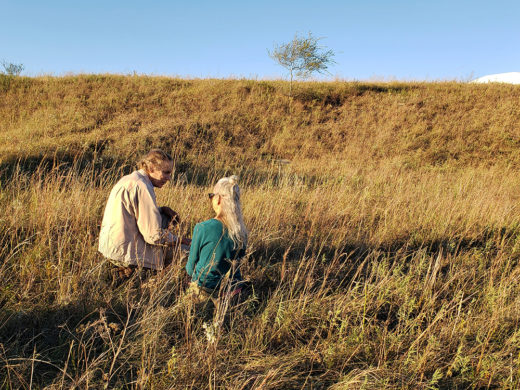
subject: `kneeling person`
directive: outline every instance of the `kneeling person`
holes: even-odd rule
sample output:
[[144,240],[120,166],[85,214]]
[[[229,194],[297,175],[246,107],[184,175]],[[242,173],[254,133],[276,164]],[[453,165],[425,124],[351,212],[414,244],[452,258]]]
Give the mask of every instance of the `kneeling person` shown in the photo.
[[243,220],[240,202],[240,193],[236,176],[221,178],[214,187],[213,193],[208,194],[216,217],[197,224],[194,228],[189,256],[185,269],[192,279],[188,291],[188,295],[197,302],[201,302],[210,298],[215,299],[222,280],[228,272],[231,283],[231,295],[239,294],[241,287],[242,277],[240,271],[240,260],[245,255],[248,233]]
[[153,149],[138,163],[138,170],[120,179],[112,190],[107,202],[102,222],[99,240],[99,251],[117,267],[117,277],[124,280],[129,278],[134,272],[138,268],[155,272],[162,269],[167,265],[165,248],[181,244],[189,245],[189,239],[180,240],[168,230],[164,228],[166,220],[178,221],[178,214],[168,207],[157,207],[154,187],[161,188],[171,179],[173,168],[173,160],[170,155],[158,149]]

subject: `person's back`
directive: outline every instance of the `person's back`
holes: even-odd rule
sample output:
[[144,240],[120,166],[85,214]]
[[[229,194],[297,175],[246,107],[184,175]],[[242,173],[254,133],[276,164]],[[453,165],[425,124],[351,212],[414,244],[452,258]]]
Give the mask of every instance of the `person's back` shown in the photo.
[[237,182],[238,178],[234,176],[221,178],[213,188],[214,193],[208,194],[215,214],[215,218],[199,223],[194,227],[189,257],[186,267],[186,271],[191,277],[191,281],[188,294],[194,301],[203,301],[210,298],[215,298],[221,283],[226,274],[230,271],[231,287],[233,294],[240,292],[242,276],[240,270],[240,260],[245,255],[248,233],[243,220],[240,199],[240,192]]
[[159,209],[156,205],[155,193],[151,182],[144,171],[140,170],[128,175],[119,180],[112,190],[107,202],[101,227],[99,243],[99,250],[103,255],[117,264],[124,265],[133,265],[153,269],[162,268],[163,248],[157,244],[161,244],[161,238],[168,242],[168,237],[163,237],[164,233],[161,227],[161,218]]
[[245,254],[245,245],[238,249],[236,248],[234,243],[229,236],[227,229],[222,222],[216,219],[211,219],[200,223],[195,226],[193,236],[194,240],[192,241],[193,249],[190,253],[186,267],[187,271],[192,277],[192,281],[197,282],[199,286],[212,290],[218,287],[224,275],[230,271],[230,276],[234,282],[238,282],[242,280],[239,265],[239,261]]

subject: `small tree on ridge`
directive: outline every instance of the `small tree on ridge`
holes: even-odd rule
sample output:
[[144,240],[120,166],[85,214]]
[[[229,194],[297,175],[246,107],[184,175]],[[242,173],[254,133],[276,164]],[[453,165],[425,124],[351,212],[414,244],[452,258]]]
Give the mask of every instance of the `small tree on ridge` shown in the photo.
[[20,64],[10,63],[2,59],[1,64],[4,69],[4,74],[8,75],[9,76],[18,76],[24,69],[25,68],[23,64]]
[[326,73],[329,65],[336,62],[332,59],[335,53],[331,50],[322,50],[326,48],[317,45],[322,38],[316,38],[309,32],[307,37],[299,36],[297,33],[291,42],[279,45],[275,44],[274,50],[268,52],[269,56],[290,72],[290,91],[289,95],[292,96],[292,83],[294,77],[307,78],[314,72],[322,73]]

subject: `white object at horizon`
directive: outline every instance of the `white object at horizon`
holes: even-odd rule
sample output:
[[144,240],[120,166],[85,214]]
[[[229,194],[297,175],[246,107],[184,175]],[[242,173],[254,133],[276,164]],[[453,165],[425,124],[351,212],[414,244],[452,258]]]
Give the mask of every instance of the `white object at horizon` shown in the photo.
[[495,74],[489,75],[478,78],[472,81],[472,83],[487,83],[494,82],[501,83],[520,84],[520,72],[510,72],[506,73]]

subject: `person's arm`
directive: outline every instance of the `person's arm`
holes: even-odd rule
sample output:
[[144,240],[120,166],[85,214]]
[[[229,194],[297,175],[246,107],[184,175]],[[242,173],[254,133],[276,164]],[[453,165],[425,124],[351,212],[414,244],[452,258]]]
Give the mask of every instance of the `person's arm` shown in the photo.
[[159,207],[160,212],[165,215],[169,218],[169,224],[168,228],[172,226],[174,226],[180,223],[180,218],[178,213],[167,206],[161,206],[163,207]]
[[161,225],[162,219],[159,208],[157,206],[154,195],[152,195],[147,187],[136,186],[135,191],[135,200],[137,212],[136,215],[138,228],[144,239],[147,243],[153,245],[173,243],[177,241],[172,233],[162,229]]
[[[179,214],[167,206],[163,206],[158,208],[160,209],[162,220],[161,226],[164,230],[166,235],[166,232],[173,232],[176,226],[180,223],[180,219]],[[184,246],[183,250],[189,250],[189,246],[191,245],[191,239],[185,237],[181,237],[174,235],[174,241],[166,244],[169,246],[176,246],[179,242],[180,238],[180,243]],[[165,223],[166,217],[169,221],[167,224]]]
[[192,237],[190,250],[188,260],[186,266],[186,270],[189,275],[193,277],[194,270],[196,265],[199,260],[200,249],[200,245],[202,240],[202,234],[201,230],[200,225],[197,224],[194,229]]

